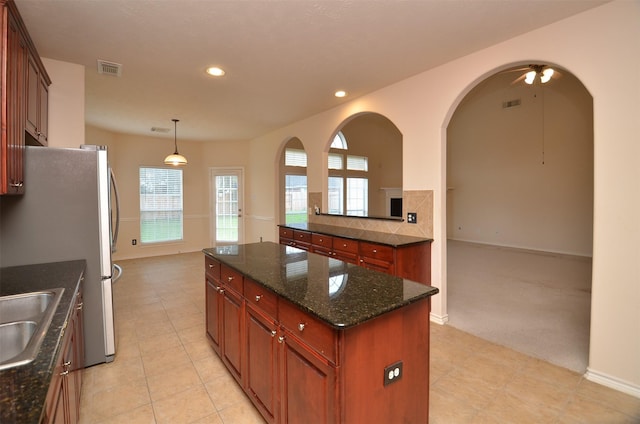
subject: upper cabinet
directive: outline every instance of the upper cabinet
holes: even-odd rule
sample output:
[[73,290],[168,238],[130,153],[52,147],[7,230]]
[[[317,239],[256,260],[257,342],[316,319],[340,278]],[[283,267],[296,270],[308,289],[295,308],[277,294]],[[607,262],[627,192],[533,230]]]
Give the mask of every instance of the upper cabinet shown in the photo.
[[0,194],[23,194],[24,188],[23,156],[26,137],[30,137],[28,143],[46,146],[48,142],[48,89],[51,82],[13,0],[0,0],[1,15],[0,24],[0,32],[2,39],[0,63],[0,113],[2,122],[0,136]]

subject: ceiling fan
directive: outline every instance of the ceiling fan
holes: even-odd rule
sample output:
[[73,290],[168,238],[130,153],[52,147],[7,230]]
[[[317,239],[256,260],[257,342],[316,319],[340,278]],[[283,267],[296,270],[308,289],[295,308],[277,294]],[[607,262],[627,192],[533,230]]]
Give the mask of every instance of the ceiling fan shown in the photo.
[[548,82],[553,78],[559,77],[561,73],[545,64],[530,64],[526,67],[518,68],[509,70],[506,72],[514,72],[527,71],[511,83],[515,84],[523,80],[527,85],[532,85],[537,82],[544,84]]

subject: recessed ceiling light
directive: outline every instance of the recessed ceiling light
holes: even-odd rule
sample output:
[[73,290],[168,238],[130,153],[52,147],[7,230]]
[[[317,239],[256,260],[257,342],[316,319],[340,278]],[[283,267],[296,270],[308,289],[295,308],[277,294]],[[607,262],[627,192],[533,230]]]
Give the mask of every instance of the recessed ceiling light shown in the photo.
[[345,91],[341,90],[334,92],[335,97],[341,98],[346,96],[348,94]]
[[216,76],[221,76],[225,75],[225,71],[222,69],[218,67],[208,67],[206,71],[209,75]]

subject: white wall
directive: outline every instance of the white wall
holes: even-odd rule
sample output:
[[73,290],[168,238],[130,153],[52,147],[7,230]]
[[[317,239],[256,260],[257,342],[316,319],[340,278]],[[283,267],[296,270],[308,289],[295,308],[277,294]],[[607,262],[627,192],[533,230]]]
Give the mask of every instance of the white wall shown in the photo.
[[52,83],[49,89],[49,130],[48,143],[50,147],[67,147],[76,148],[85,143],[85,101],[84,97],[85,89],[85,66],[43,58],[41,59],[51,79]]
[[[326,175],[321,166],[324,162],[322,152],[327,140],[341,121],[354,113],[371,111],[383,114],[395,123],[403,135],[404,190],[434,190],[434,233],[432,282],[442,290],[433,300],[433,319],[446,321],[446,128],[459,102],[476,84],[495,72],[517,64],[542,62],[567,68],[586,86],[594,100],[594,224],[592,313],[589,378],[640,396],[640,300],[640,165],[639,120],[637,114],[640,107],[640,2],[616,1],[488,48],[400,82],[336,108],[257,138],[251,142],[251,166],[256,168],[256,176],[275,171],[280,144],[294,135],[302,141],[309,156],[308,179],[310,193],[320,191]],[[274,216],[276,176],[270,179],[249,182],[248,191],[255,196],[250,207],[255,215]],[[256,225],[262,233],[265,225]]]

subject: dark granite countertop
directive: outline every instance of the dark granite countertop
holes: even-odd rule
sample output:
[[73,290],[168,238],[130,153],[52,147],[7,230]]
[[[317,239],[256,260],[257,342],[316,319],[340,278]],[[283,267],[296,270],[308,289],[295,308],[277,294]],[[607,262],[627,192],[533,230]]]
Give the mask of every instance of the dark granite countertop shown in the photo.
[[64,288],[60,302],[35,360],[25,365],[0,371],[0,423],[39,423],[57,358],[61,354],[63,330],[66,326],[72,309],[72,302],[79,287],[80,279],[86,266],[84,260],[0,268],[0,295],[4,296],[54,288]]
[[372,231],[361,229],[326,225],[322,224],[302,223],[296,224],[281,224],[278,226],[288,228],[313,232],[332,236],[336,236],[350,239],[366,241],[396,247],[406,246],[419,243],[432,242],[432,239],[419,237],[379,232]]
[[291,247],[270,242],[263,242],[203,249],[205,254],[249,277],[289,301],[335,328],[343,329],[357,325],[388,312],[434,295],[439,292],[437,288],[418,283]]

